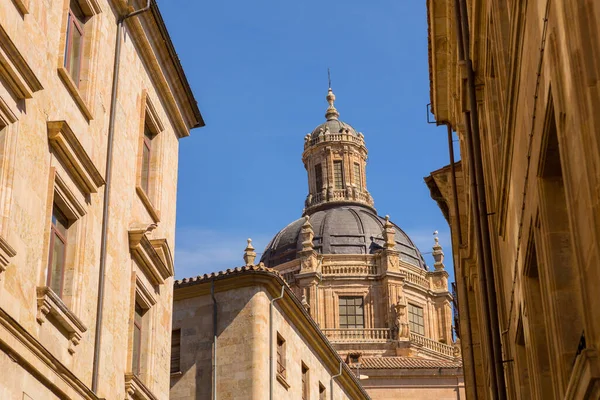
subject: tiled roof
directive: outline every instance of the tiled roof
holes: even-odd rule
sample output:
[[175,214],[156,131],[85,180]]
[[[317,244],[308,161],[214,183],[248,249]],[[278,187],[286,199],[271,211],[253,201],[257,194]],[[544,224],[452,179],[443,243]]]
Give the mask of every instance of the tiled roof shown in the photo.
[[462,368],[462,363],[459,361],[451,361],[427,359],[411,357],[405,357],[398,356],[394,357],[361,357],[361,369],[437,369],[441,368],[446,369]]
[[213,279],[223,277],[246,273],[257,272],[267,272],[279,277],[281,276],[276,270],[265,267],[262,263],[258,265],[250,265],[228,269],[223,271],[213,272],[209,274],[199,275],[195,277],[185,278],[179,280],[175,280],[174,285],[175,288],[179,288],[196,284],[200,284]]

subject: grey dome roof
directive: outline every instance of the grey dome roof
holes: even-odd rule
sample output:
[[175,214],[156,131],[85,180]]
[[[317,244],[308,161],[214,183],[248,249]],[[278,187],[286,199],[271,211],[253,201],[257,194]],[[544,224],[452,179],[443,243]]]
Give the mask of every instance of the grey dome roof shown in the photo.
[[[310,216],[310,222],[313,228],[314,236],[313,242],[315,251],[321,254],[372,254],[376,251],[383,248],[384,240],[382,234],[385,219],[377,215],[369,208],[357,205],[340,205],[316,212]],[[261,258],[267,267],[274,267],[278,265],[295,259],[297,253],[302,247],[302,241],[300,233],[305,218],[300,218],[287,226],[277,233],[267,246]],[[395,250],[400,251],[400,259],[410,264],[426,269],[428,269],[420,252],[411,240],[401,228],[393,224],[396,232],[395,237],[396,243]]]
[[354,128],[350,125],[338,119],[329,119],[315,128],[311,134],[311,138],[318,137],[321,131],[324,133],[327,127],[331,133],[339,133],[343,130],[348,129],[351,134],[358,136],[358,134]]

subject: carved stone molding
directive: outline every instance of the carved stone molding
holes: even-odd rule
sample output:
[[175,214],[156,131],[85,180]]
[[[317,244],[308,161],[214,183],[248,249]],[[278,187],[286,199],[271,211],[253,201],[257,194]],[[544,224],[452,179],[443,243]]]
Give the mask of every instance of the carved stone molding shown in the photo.
[[49,143],[56,154],[65,165],[76,181],[86,194],[96,193],[98,188],[105,184],[104,179],[66,121],[51,121],[47,123]]
[[68,351],[72,354],[75,352],[74,346],[78,346],[83,334],[87,329],[85,325],[71,312],[58,296],[49,287],[43,286],[37,288],[37,314],[36,319],[39,324],[43,324],[47,319],[49,315],[61,326],[68,335],[69,343]]
[[126,400],[159,400],[151,392],[142,382],[139,377],[132,373],[125,373],[125,389],[127,396]]
[[129,230],[129,242],[131,255],[141,269],[146,275],[152,284],[157,285],[163,284],[167,278],[174,276],[174,269],[172,255],[166,239],[154,239],[150,240],[147,235],[148,228],[140,227],[136,227]]
[[10,259],[16,255],[16,251],[8,244],[5,239],[0,236],[0,273],[4,272],[10,263]]
[[23,99],[28,99],[33,97],[33,93],[43,89],[42,85],[5,30],[0,25],[0,76],[4,77],[9,87],[18,98]]

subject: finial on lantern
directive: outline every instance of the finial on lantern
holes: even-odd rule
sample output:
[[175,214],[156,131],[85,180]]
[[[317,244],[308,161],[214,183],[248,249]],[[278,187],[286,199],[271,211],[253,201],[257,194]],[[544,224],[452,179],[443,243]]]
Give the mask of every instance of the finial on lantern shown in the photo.
[[331,80],[330,71],[328,67],[328,93],[326,97],[327,101],[329,104],[325,115],[327,120],[337,120],[339,117],[339,113],[335,107],[334,104],[335,99],[336,99],[335,95],[332,90],[331,85]]

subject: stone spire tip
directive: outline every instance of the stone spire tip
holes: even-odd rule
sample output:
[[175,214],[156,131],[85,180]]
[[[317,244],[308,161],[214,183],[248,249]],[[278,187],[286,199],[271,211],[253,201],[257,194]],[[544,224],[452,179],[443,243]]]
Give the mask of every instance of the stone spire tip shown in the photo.
[[327,96],[326,97],[327,101],[329,105],[328,107],[325,115],[327,120],[337,120],[339,117],[339,113],[335,107],[334,102],[336,98],[334,93],[333,92],[331,87],[329,87]]

